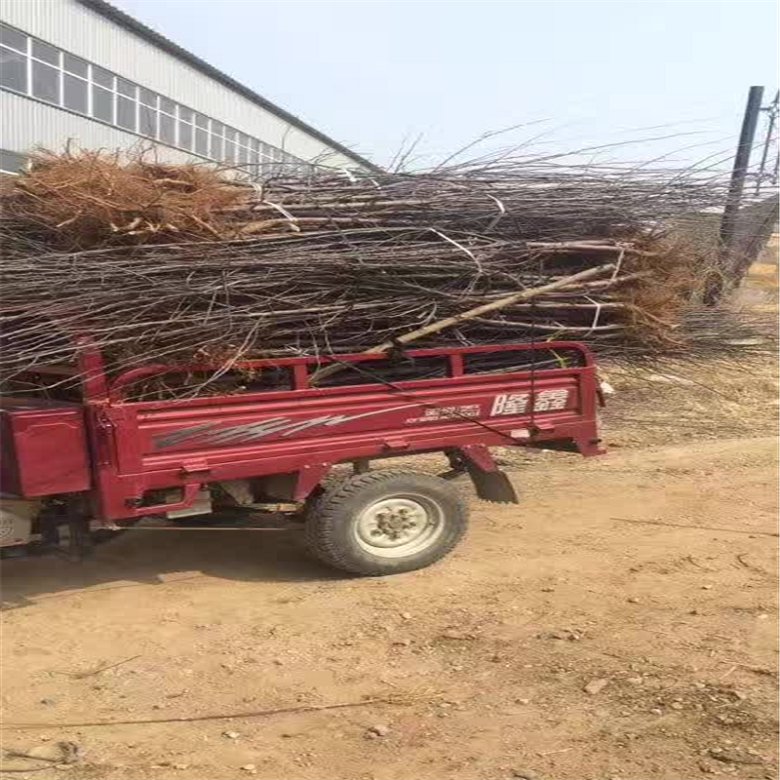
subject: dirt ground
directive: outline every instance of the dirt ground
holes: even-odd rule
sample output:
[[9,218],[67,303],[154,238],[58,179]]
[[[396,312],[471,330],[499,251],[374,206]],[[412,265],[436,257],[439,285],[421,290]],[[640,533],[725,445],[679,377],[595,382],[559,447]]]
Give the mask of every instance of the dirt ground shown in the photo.
[[295,532],[129,531],[81,565],[53,558],[7,561],[4,566],[3,672],[4,750],[58,757],[58,741],[78,745],[78,761],[57,767],[38,758],[5,757],[7,777],[113,780],[239,780],[511,780],[681,780],[711,776],[777,778],[777,379],[774,366],[751,365],[712,382],[715,366],[671,367],[661,380],[618,375],[604,428],[609,455],[593,459],[548,452],[499,453],[523,498],[518,507],[472,501],[472,532],[451,558],[429,569],[386,579],[346,579],[305,558]]

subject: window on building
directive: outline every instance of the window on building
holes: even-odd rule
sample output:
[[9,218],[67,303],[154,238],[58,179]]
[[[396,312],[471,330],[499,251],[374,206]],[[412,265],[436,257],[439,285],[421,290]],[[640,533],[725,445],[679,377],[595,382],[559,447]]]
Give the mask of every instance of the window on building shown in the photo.
[[178,127],[178,146],[190,152],[192,148],[192,126],[189,124],[180,120]]
[[116,109],[116,124],[120,127],[132,131],[136,131],[136,102],[125,97],[117,96]]
[[244,165],[249,162],[248,153],[249,151],[247,145],[249,140],[246,135],[239,133],[238,136],[237,159],[237,163]]
[[208,131],[209,123],[209,119],[205,116],[196,112],[194,115],[194,148],[196,153],[205,157],[209,156],[209,135]]
[[140,103],[152,108],[157,109],[158,101],[158,97],[157,93],[139,86],[138,96]]
[[174,147],[176,143],[176,121],[174,117],[166,113],[160,112],[159,117],[159,140]]
[[260,171],[259,165],[260,163],[260,156],[259,149],[260,143],[258,139],[251,138],[250,155],[249,159],[251,167],[251,173],[254,175],[258,175]]
[[59,70],[36,60],[32,62],[32,96],[48,102],[56,103],[60,103],[59,86]]
[[88,77],[89,66],[87,62],[79,58],[67,53],[63,53],[63,67],[65,71],[80,77],[87,79]]
[[93,83],[92,90],[92,116],[97,119],[113,124],[113,93]]
[[214,159],[220,161],[223,159],[223,128],[221,124],[212,120],[211,125],[209,156]]
[[7,48],[0,46],[0,86],[17,92],[26,93],[28,84],[27,79],[27,57],[24,55]]
[[192,110],[177,104],[178,124],[178,140],[177,144],[180,148],[191,151],[193,142],[193,125],[192,127],[193,114]]
[[116,80],[116,87],[117,93],[132,99],[136,99],[136,85],[124,79],[117,77]]
[[92,79],[94,83],[109,89],[114,89],[114,76],[109,72],[93,64],[91,68],[92,72]]
[[195,132],[195,149],[196,153],[205,157],[209,157],[209,135],[207,130],[196,127]]
[[157,138],[157,111],[153,108],[142,104],[139,108],[139,133],[152,138]]
[[273,163],[272,147],[268,144],[261,142],[260,145],[260,160],[261,166],[260,171],[262,176],[270,175],[273,171],[272,165]]
[[224,132],[225,137],[224,152],[223,158],[225,162],[231,163],[235,161],[235,154],[236,150],[235,143],[235,139],[236,131],[230,128],[225,127]]
[[12,151],[0,149],[0,172],[7,174],[18,174],[27,166],[27,159],[25,155]]
[[158,96],[159,114],[158,138],[164,143],[176,146],[176,106],[175,102],[162,96]]
[[33,39],[32,46],[32,55],[34,58],[55,66],[59,66],[60,54],[59,50],[50,45],[37,40]]
[[69,109],[84,114],[88,114],[88,85],[86,80],[79,78],[65,72],[63,79],[63,105]]
[[28,36],[21,32],[5,25],[0,24],[0,43],[8,47],[23,53],[27,54]]
[[191,151],[192,147],[192,125],[180,119],[178,123],[178,141],[177,145],[181,148],[186,150]]

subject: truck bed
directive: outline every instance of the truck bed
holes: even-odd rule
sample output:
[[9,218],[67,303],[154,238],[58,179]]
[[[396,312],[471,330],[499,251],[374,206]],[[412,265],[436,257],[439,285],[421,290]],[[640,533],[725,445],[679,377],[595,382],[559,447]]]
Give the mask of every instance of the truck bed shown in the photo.
[[[339,371],[325,387],[316,385],[316,375],[327,362],[304,357],[251,362],[253,370],[273,369],[290,377],[287,389],[274,387],[238,394],[155,401],[128,401],[125,396],[139,379],[193,368],[154,366],[131,371],[106,384],[105,396],[89,396],[83,407],[64,405],[45,411],[39,406],[30,423],[30,400],[2,411],[14,450],[12,458],[24,475],[48,470],[47,484],[61,492],[71,483],[92,491],[97,516],[108,522],[189,507],[204,484],[271,475],[289,475],[294,482],[291,498],[301,500],[335,463],[441,450],[477,451],[490,446],[531,446],[548,442],[568,443],[585,455],[599,454],[596,413],[597,387],[594,364],[586,348],[572,342],[552,342],[541,346],[522,345],[410,351],[404,355],[405,366],[418,365],[426,378],[409,379],[410,369],[401,381],[387,380],[387,356],[339,356]],[[55,430],[70,454],[44,467],[37,450],[24,444]],[[37,495],[42,482],[31,478],[10,483],[21,496]],[[178,489],[181,497],[174,503],[158,504],[154,491]],[[546,354],[546,367],[537,369],[534,356]],[[92,462],[85,481],[83,464]]]

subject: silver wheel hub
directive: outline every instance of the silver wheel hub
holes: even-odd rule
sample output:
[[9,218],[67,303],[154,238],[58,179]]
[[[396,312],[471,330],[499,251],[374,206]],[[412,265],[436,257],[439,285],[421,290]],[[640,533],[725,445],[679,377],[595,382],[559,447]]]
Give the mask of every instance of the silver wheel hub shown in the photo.
[[354,527],[356,540],[363,549],[378,557],[403,557],[423,551],[434,543],[443,532],[443,511],[436,501],[426,496],[412,495],[400,495],[382,499],[366,507],[358,516]]

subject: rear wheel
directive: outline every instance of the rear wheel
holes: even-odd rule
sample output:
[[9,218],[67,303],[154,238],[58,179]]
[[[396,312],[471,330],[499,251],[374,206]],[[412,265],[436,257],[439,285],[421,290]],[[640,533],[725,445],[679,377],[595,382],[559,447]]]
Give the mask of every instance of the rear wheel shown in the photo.
[[350,573],[373,576],[380,576],[423,568],[438,560],[451,551],[463,536],[467,527],[467,507],[451,486],[441,478],[409,472],[377,471],[350,477],[328,488],[313,500],[308,510],[305,529],[307,544],[311,552],[323,562]]

